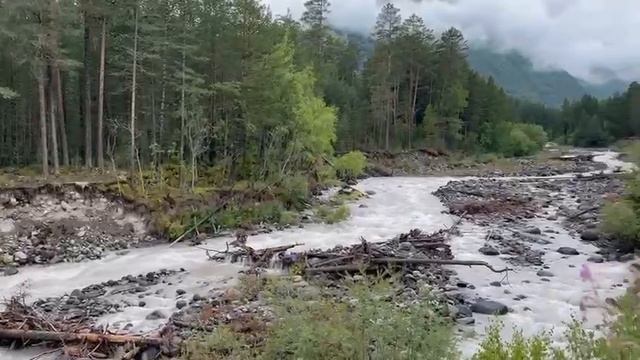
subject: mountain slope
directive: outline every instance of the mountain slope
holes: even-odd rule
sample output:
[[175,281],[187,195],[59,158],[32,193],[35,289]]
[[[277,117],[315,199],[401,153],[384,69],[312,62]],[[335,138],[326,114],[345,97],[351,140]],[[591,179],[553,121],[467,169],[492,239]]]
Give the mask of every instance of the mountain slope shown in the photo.
[[600,98],[607,98],[616,92],[624,90],[625,85],[622,81],[614,80],[601,84],[593,84],[577,79],[564,70],[536,70],[530,60],[515,51],[502,54],[487,48],[472,48],[469,52],[468,57],[471,67],[484,76],[490,76],[512,96],[546,104],[547,106],[560,107],[565,98],[575,100],[586,94],[590,94]]

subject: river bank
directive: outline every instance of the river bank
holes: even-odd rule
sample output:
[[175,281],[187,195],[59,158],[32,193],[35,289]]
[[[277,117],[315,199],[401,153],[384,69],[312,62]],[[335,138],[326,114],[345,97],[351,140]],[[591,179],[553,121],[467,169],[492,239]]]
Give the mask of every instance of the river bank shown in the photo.
[[[506,179],[474,184],[475,179],[446,177],[426,178],[370,178],[359,182],[357,188],[372,195],[349,205],[352,217],[339,224],[309,224],[303,229],[295,228],[247,237],[247,245],[257,249],[304,242],[299,250],[325,249],[359,243],[361,236],[371,242],[384,241],[408,230],[418,228],[426,232],[434,232],[452,225],[464,214],[459,236],[451,236],[450,243],[454,258],[464,260],[484,260],[498,268],[511,267],[508,279],[484,269],[456,267],[449,283],[443,289],[466,303],[473,316],[468,316],[467,308],[461,308],[467,325],[461,327],[464,353],[470,353],[478,343],[491,316],[472,311],[474,304],[483,301],[496,301],[509,310],[502,318],[510,329],[512,324],[534,332],[551,327],[561,327],[572,313],[580,314],[580,301],[593,290],[593,284],[582,282],[579,275],[580,266],[601,250],[591,243],[580,242],[578,230],[573,233],[570,225],[563,225],[568,213],[562,213],[561,206],[572,210],[578,198],[582,203],[597,190],[592,185],[582,186],[577,184],[597,182],[576,182],[573,186],[567,174],[556,178],[536,179]],[[201,248],[183,245],[171,248],[163,245],[141,249],[133,249],[126,253],[110,253],[100,259],[72,264],[68,263],[24,267],[19,274],[4,278],[0,296],[7,298],[25,288],[32,304],[41,298],[43,307],[55,307],[61,302],[73,309],[79,304],[67,304],[75,288],[87,304],[108,293],[110,307],[101,301],[94,307],[93,323],[135,334],[159,330],[172,314],[178,312],[187,303],[215,299],[236,286],[243,265],[211,262]],[[480,185],[483,194],[494,192],[496,186],[519,207],[499,218],[489,217],[484,219],[476,214],[455,213],[453,203],[442,196],[443,202],[431,193],[443,192],[452,180],[455,188],[477,191]],[[606,260],[593,269],[599,280],[597,288],[606,297],[615,297],[623,291],[624,281],[630,274],[627,264],[614,259]],[[224,237],[205,241],[202,246],[223,252],[234,237]],[[599,153],[596,159],[608,165],[611,170],[618,166],[613,153]],[[565,255],[558,252],[559,247],[570,247],[577,251],[579,255]],[[479,252],[485,246],[495,247],[498,254],[488,255]],[[518,199],[513,195],[536,198],[535,204]],[[549,276],[537,275],[542,271],[548,271],[554,275]],[[596,319],[603,310],[593,309]],[[129,289],[113,293],[114,287]]]

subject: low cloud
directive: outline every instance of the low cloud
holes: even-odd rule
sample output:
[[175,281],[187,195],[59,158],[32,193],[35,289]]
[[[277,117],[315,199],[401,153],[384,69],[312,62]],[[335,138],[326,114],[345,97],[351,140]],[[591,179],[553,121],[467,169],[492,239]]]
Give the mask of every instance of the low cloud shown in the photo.
[[[593,81],[602,81],[616,77],[626,80],[640,80],[640,38],[636,34],[640,26],[640,1],[633,0],[417,0],[394,0],[404,17],[414,13],[423,17],[428,26],[440,31],[452,26],[459,28],[472,43],[486,42],[501,50],[517,50],[529,57],[538,68],[555,68],[564,69],[576,76]],[[329,20],[337,27],[365,33],[370,33],[382,3],[377,0],[333,0]],[[275,14],[285,14],[289,8],[295,17],[299,17],[303,10],[303,0],[264,0]]]

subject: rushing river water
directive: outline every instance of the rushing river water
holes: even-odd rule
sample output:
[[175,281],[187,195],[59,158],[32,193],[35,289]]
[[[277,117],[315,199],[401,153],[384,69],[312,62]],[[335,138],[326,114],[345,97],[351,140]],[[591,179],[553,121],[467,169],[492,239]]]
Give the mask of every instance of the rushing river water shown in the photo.
[[[616,262],[590,264],[596,283],[583,282],[579,277],[580,266],[598,249],[571,236],[556,222],[542,219],[532,219],[532,226],[559,231],[553,244],[536,246],[547,250],[544,261],[556,275],[550,282],[544,282],[536,275],[536,267],[515,268],[502,287],[489,286],[489,282],[502,280],[503,276],[480,267],[455,267],[459,278],[476,286],[469,294],[502,302],[515,310],[500,318],[505,324],[505,336],[515,326],[530,334],[555,328],[558,336],[572,315],[582,316],[579,306],[582,299],[596,290],[602,298],[619,295],[625,288],[619,286],[629,274],[628,265]],[[165,269],[183,268],[187,270],[181,277],[182,282],[171,285],[162,284],[157,294],[145,298],[147,307],[128,307],[122,312],[105,316],[100,321],[111,324],[134,324],[133,331],[148,331],[161,327],[163,320],[148,321],[144,317],[154,310],[175,311],[175,289],[180,288],[190,293],[204,294],[214,288],[223,288],[233,283],[241,266],[232,264],[222,264],[209,261],[203,250],[183,245],[171,248],[164,246],[132,250],[124,255],[112,254],[100,260],[77,263],[23,267],[18,275],[2,278],[0,297],[8,297],[25,287],[32,299],[53,296],[60,296],[74,289],[130,275]],[[359,242],[361,236],[370,241],[381,241],[414,228],[432,232],[452,225],[455,219],[442,212],[446,209],[432,193],[451,180],[466,178],[430,177],[368,178],[358,184],[358,189],[375,191],[375,195],[351,205],[351,216],[349,220],[335,225],[315,224],[293,229],[250,237],[247,244],[255,248],[262,248],[304,242],[304,248],[327,248]],[[477,251],[483,244],[488,229],[468,224],[462,226],[462,235],[451,239],[452,250],[456,258],[464,260],[484,260],[497,267],[507,266],[506,262],[499,257],[484,256]],[[467,328],[461,342],[462,353],[469,354],[475,349],[487,324],[491,321],[490,317],[475,314],[476,326]],[[599,153],[595,160],[607,164],[611,170],[618,167],[629,169],[628,164],[617,160],[617,154],[612,152]],[[32,358],[34,350],[15,352],[0,349],[0,360],[24,360]],[[577,248],[581,255],[564,258],[554,250],[562,245]],[[223,250],[225,243],[231,238],[216,238],[202,245]],[[600,310],[592,310],[588,318],[593,324],[601,321]],[[517,294],[527,295],[526,299],[518,301],[512,299]]]

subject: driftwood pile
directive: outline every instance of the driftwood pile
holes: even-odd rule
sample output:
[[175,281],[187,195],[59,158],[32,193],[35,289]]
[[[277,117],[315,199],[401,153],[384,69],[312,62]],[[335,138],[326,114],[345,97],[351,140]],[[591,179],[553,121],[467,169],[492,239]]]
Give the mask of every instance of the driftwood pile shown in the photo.
[[67,358],[97,359],[106,358],[122,360],[132,360],[140,353],[150,348],[159,349],[176,348],[169,345],[170,336],[165,332],[150,336],[138,336],[114,333],[103,330],[98,331],[84,322],[66,322],[50,319],[44,314],[26,304],[24,294],[12,298],[6,302],[4,310],[0,314],[0,346],[8,346],[13,349],[36,345],[47,345],[48,349],[42,355],[53,353],[65,354]]
[[366,273],[374,273],[389,269],[414,270],[418,268],[435,271],[445,265],[482,266],[499,273],[510,270],[504,269],[497,270],[484,261],[471,261],[455,260],[448,244],[449,237],[457,231],[458,222],[450,228],[430,234],[425,233],[418,229],[412,230],[408,233],[399,235],[390,240],[379,242],[369,242],[362,237],[360,243],[350,246],[338,246],[329,250],[315,250],[300,252],[287,252],[301,244],[295,244],[257,250],[246,245],[246,237],[240,235],[237,240],[227,245],[227,249],[223,251],[204,249],[211,260],[220,261],[242,262],[254,269],[258,268],[277,267],[294,272],[308,275],[323,274]]

